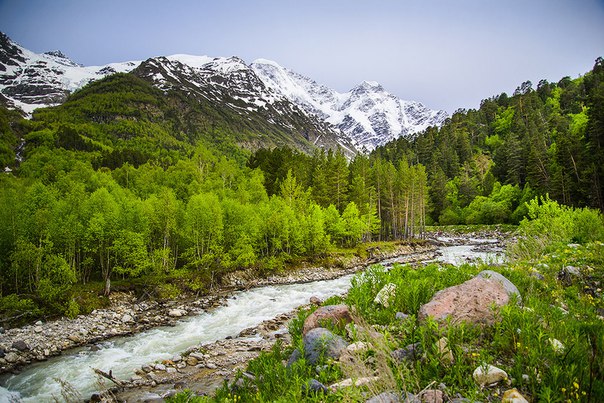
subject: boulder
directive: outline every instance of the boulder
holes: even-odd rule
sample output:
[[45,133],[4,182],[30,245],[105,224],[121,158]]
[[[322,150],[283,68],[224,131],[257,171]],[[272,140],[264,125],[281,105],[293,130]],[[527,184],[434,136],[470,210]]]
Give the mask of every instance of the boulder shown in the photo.
[[488,385],[500,382],[507,379],[508,377],[507,373],[503,370],[499,368],[492,365],[481,365],[475,369],[473,375],[474,381],[480,385]]
[[307,361],[310,365],[316,365],[322,357],[331,358],[337,360],[348,345],[340,336],[334,334],[328,330],[323,328],[315,328],[310,330],[303,336],[304,348],[304,354]]
[[320,327],[325,324],[329,324],[333,326],[338,325],[344,325],[353,321],[348,306],[341,304],[343,305],[330,305],[321,307],[307,317],[303,326],[303,336],[312,329]]
[[521,296],[519,291],[517,287],[513,283],[500,273],[490,270],[482,270],[476,277],[491,279],[496,281],[500,283],[505,289],[509,296],[516,295],[517,297],[517,301],[521,303]]
[[387,308],[389,307],[391,300],[395,297],[396,289],[396,285],[392,283],[388,283],[379,291],[374,300],[374,303],[379,304]]
[[[500,279],[493,276],[487,272],[484,276],[477,276],[461,284],[444,289],[436,293],[430,301],[422,306],[417,314],[421,322],[429,317],[443,324],[449,320],[455,324],[462,322],[490,325],[496,321],[496,312],[491,308],[505,306],[510,300],[510,296],[513,292],[512,288],[508,291]],[[492,277],[486,278],[487,274]]]

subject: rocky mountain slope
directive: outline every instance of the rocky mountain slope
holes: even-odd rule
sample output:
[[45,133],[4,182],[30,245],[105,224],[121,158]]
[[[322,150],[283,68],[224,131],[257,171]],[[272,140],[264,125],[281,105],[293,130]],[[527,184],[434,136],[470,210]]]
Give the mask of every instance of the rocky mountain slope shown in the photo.
[[4,34],[0,32],[0,93],[8,99],[8,104],[30,114],[37,108],[55,105],[62,103],[70,93],[93,81],[117,72],[129,72],[141,63],[135,61],[109,64],[105,66],[92,66],[86,67],[79,65],[71,60],[59,51],[53,51],[42,54],[37,54],[22,47],[12,41]]
[[270,61],[258,60],[249,65],[237,57],[215,58],[204,56],[176,55],[152,58],[145,61],[133,61],[86,67],[77,64],[59,51],[37,54],[18,45],[0,32],[0,94],[7,99],[7,104],[30,115],[36,108],[61,104],[69,94],[91,82],[117,72],[132,72],[164,91],[178,91],[195,99],[207,101],[235,112],[245,120],[254,120],[259,117],[287,132],[302,136],[311,145],[327,148],[342,147],[349,156],[359,150],[370,151],[376,147],[401,136],[411,136],[429,126],[442,124],[447,115],[444,111],[433,111],[416,102],[402,100],[384,90],[377,82],[364,82],[343,95]]
[[440,126],[448,116],[445,111],[430,110],[419,102],[402,100],[389,93],[377,82],[365,81],[346,93],[340,93],[299,74],[287,69],[272,61],[260,59],[252,63],[252,67],[265,83],[311,114],[318,116],[342,130],[359,150],[371,151],[378,146],[400,137],[409,137],[431,126]]

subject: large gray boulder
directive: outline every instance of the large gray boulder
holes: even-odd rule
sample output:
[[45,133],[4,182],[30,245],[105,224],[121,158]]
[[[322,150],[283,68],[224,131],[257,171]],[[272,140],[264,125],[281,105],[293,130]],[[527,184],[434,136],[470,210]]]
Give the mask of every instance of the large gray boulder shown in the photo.
[[322,357],[338,360],[343,351],[346,349],[347,345],[346,341],[341,337],[324,328],[315,328],[310,330],[305,334],[303,339],[304,345],[304,354],[305,358],[309,364],[313,365],[317,364]]

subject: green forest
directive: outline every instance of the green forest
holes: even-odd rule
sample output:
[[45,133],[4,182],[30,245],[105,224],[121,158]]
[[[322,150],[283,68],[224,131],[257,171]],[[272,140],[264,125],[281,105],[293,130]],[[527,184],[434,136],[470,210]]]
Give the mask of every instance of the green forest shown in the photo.
[[287,147],[244,149],[254,132],[239,132],[230,115],[192,105],[180,94],[160,91],[133,74],[116,74],[77,91],[63,105],[37,110],[29,121],[4,107],[0,108],[0,161],[11,169],[0,176],[0,307],[5,317],[25,320],[44,315],[63,314],[72,316],[92,310],[99,302],[83,292],[94,285],[106,296],[111,290],[111,280],[154,287],[160,297],[175,296],[181,283],[191,292],[204,292],[219,283],[222,275],[237,269],[252,269],[261,274],[279,271],[298,258],[318,259],[337,248],[356,248],[360,243],[422,237],[426,225],[518,223],[528,213],[526,202],[542,194],[569,206],[603,208],[604,142],[604,61],[599,57],[592,71],[577,79],[563,78],[557,83],[540,82],[535,90],[529,81],[521,85],[511,97],[504,94],[483,101],[478,110],[458,111],[440,128],[431,128],[411,140],[400,139],[349,161],[341,151],[316,150],[310,154]]

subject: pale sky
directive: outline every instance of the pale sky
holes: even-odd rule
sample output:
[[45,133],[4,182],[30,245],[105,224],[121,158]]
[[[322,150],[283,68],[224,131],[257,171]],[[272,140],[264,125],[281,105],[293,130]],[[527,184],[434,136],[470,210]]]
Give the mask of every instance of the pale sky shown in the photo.
[[249,63],[258,58],[268,59],[344,93],[364,80],[378,81],[387,90],[403,99],[420,101],[430,108],[447,110],[450,114],[458,108],[478,108],[482,99],[505,92],[511,94],[523,81],[531,80],[535,87],[541,78],[556,82],[564,76],[576,77],[590,70],[598,56],[604,56],[604,0],[384,0],[368,1],[346,0],[266,0],[262,1],[228,0],[197,1],[191,0],[0,0],[0,30],[21,45],[37,53],[58,49],[82,65],[97,65],[180,53],[214,56],[238,56]]

